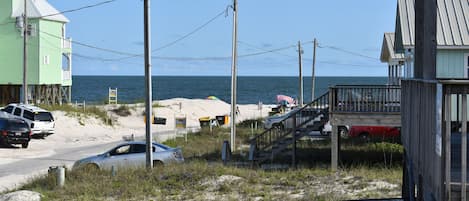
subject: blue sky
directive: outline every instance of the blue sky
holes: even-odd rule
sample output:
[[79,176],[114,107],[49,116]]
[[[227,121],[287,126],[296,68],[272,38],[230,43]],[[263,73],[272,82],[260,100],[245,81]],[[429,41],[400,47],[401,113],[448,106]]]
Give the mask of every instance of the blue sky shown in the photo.
[[[298,0],[284,1],[250,0],[239,0],[239,23],[238,54],[242,55],[291,46],[292,47],[282,51],[249,57],[239,58],[238,74],[243,76],[298,76],[298,60],[295,46],[299,40],[304,42],[303,64],[305,77],[311,75],[313,43],[307,43],[316,37],[321,47],[317,52],[317,68],[316,72],[318,76],[387,76],[387,65],[378,61],[384,32],[394,32],[397,0]],[[71,21],[67,26],[67,35],[75,41],[93,45],[104,48],[135,54],[143,54],[143,0],[117,0],[111,3],[96,7],[65,14]],[[232,13],[229,9],[228,16],[222,15],[199,31],[171,46],[153,53],[153,56],[177,58],[177,60],[153,59],[153,75],[231,75],[231,59],[210,59],[231,56],[232,41]],[[227,9],[233,0],[153,0],[151,4],[153,49],[163,46],[192,31]],[[73,75],[144,75],[143,57],[132,58],[123,60],[115,60],[126,56],[87,48],[76,44],[72,47],[75,54],[73,61]],[[61,11],[98,3],[104,0],[84,0],[76,1],[48,0],[52,5]],[[329,47],[336,47],[358,54],[349,54]],[[201,60],[192,60],[187,58],[198,58]],[[111,59],[115,61],[102,61]]]

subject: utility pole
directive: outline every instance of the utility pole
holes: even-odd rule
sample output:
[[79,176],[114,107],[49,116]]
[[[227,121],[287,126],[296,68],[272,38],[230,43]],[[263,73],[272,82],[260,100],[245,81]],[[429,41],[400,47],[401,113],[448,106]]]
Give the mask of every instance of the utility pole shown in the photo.
[[23,23],[23,102],[24,104],[28,104],[28,93],[27,74],[27,57],[28,53],[27,49],[28,35],[28,25],[27,6],[27,0],[24,0],[24,4]]
[[237,0],[233,0],[233,23],[232,44],[232,63],[231,82],[232,80],[231,87],[231,136],[230,134],[231,140],[231,151],[233,152],[235,151],[236,127],[237,103],[236,105],[237,97],[236,95],[237,91],[237,74],[236,70],[237,66]]
[[303,51],[301,47],[301,43],[302,42],[298,41],[298,48],[299,66],[299,99],[298,97],[299,106],[302,107],[303,105],[303,84],[302,67],[302,57]]
[[152,133],[151,124],[152,126],[152,95],[151,58],[151,37],[150,14],[150,0],[144,0],[144,38],[145,46],[144,44],[145,58],[145,111],[146,116],[145,120],[146,136],[146,167],[151,170],[153,168],[153,164]]
[[317,41],[316,37],[314,40],[313,55],[312,73],[312,97],[311,101],[314,101],[315,99],[315,78],[316,80],[315,73],[316,56]]

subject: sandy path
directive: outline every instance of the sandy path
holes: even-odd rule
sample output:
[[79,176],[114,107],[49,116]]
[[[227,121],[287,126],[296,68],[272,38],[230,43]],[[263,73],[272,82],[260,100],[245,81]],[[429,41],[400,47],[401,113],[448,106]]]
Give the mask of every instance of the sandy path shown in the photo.
[[[111,112],[108,112],[118,121],[114,127],[103,125],[100,119],[72,116],[68,115],[60,111],[53,111],[56,125],[56,133],[41,140],[32,140],[29,147],[25,149],[18,148],[18,146],[8,147],[0,147],[0,192],[7,188],[11,188],[26,181],[31,177],[38,174],[44,174],[47,170],[49,166],[64,165],[71,165],[76,160],[91,155],[101,153],[117,143],[122,141],[123,137],[134,134],[136,138],[140,138],[144,136],[145,128],[143,117],[144,108],[142,104],[131,105],[131,115],[126,117],[121,117]],[[218,116],[230,114],[230,104],[217,100],[190,99],[176,98],[167,100],[158,101],[158,104],[163,106],[153,110],[157,117],[163,117],[167,119],[167,125],[152,125],[153,135],[160,141],[174,136],[175,130],[175,117],[181,117],[185,116],[187,119],[187,127],[194,131],[200,128],[198,118],[207,116],[214,118]],[[237,119],[238,122],[243,120],[257,118],[267,115],[273,106],[263,106],[260,111],[257,104],[251,105],[239,105],[239,113]],[[103,108],[109,111],[118,106],[104,106]]]

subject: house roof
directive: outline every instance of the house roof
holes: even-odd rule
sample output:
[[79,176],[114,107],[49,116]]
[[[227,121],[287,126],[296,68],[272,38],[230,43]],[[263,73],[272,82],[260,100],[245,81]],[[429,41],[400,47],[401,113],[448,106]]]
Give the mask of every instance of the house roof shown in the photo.
[[[57,14],[60,13],[60,12],[50,5],[47,1],[48,0],[27,0],[27,12],[28,18],[38,18],[67,23],[69,20],[62,14]],[[21,16],[24,12],[24,1],[20,0],[13,0],[12,7],[12,13],[11,17],[14,18]]]
[[[438,9],[437,14],[437,42],[438,48],[469,48],[469,4],[468,0],[437,0],[437,5]],[[396,32],[400,29],[402,40],[402,44],[404,48],[413,47],[415,44],[415,0],[398,0],[398,11]]]
[[400,53],[396,53],[395,50],[394,46],[395,44],[395,33],[385,33],[384,35],[383,42],[382,46],[380,59],[382,62],[386,62],[402,60],[404,59],[404,54]]

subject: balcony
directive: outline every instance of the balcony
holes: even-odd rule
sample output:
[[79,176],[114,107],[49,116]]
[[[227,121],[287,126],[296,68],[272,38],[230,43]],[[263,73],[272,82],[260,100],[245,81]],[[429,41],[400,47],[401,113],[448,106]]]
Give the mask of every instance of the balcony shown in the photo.
[[64,38],[62,41],[62,48],[65,54],[66,53],[70,53],[72,48],[72,39],[70,38]]
[[72,79],[71,71],[69,70],[63,70],[62,73],[62,80],[64,81],[68,81]]

